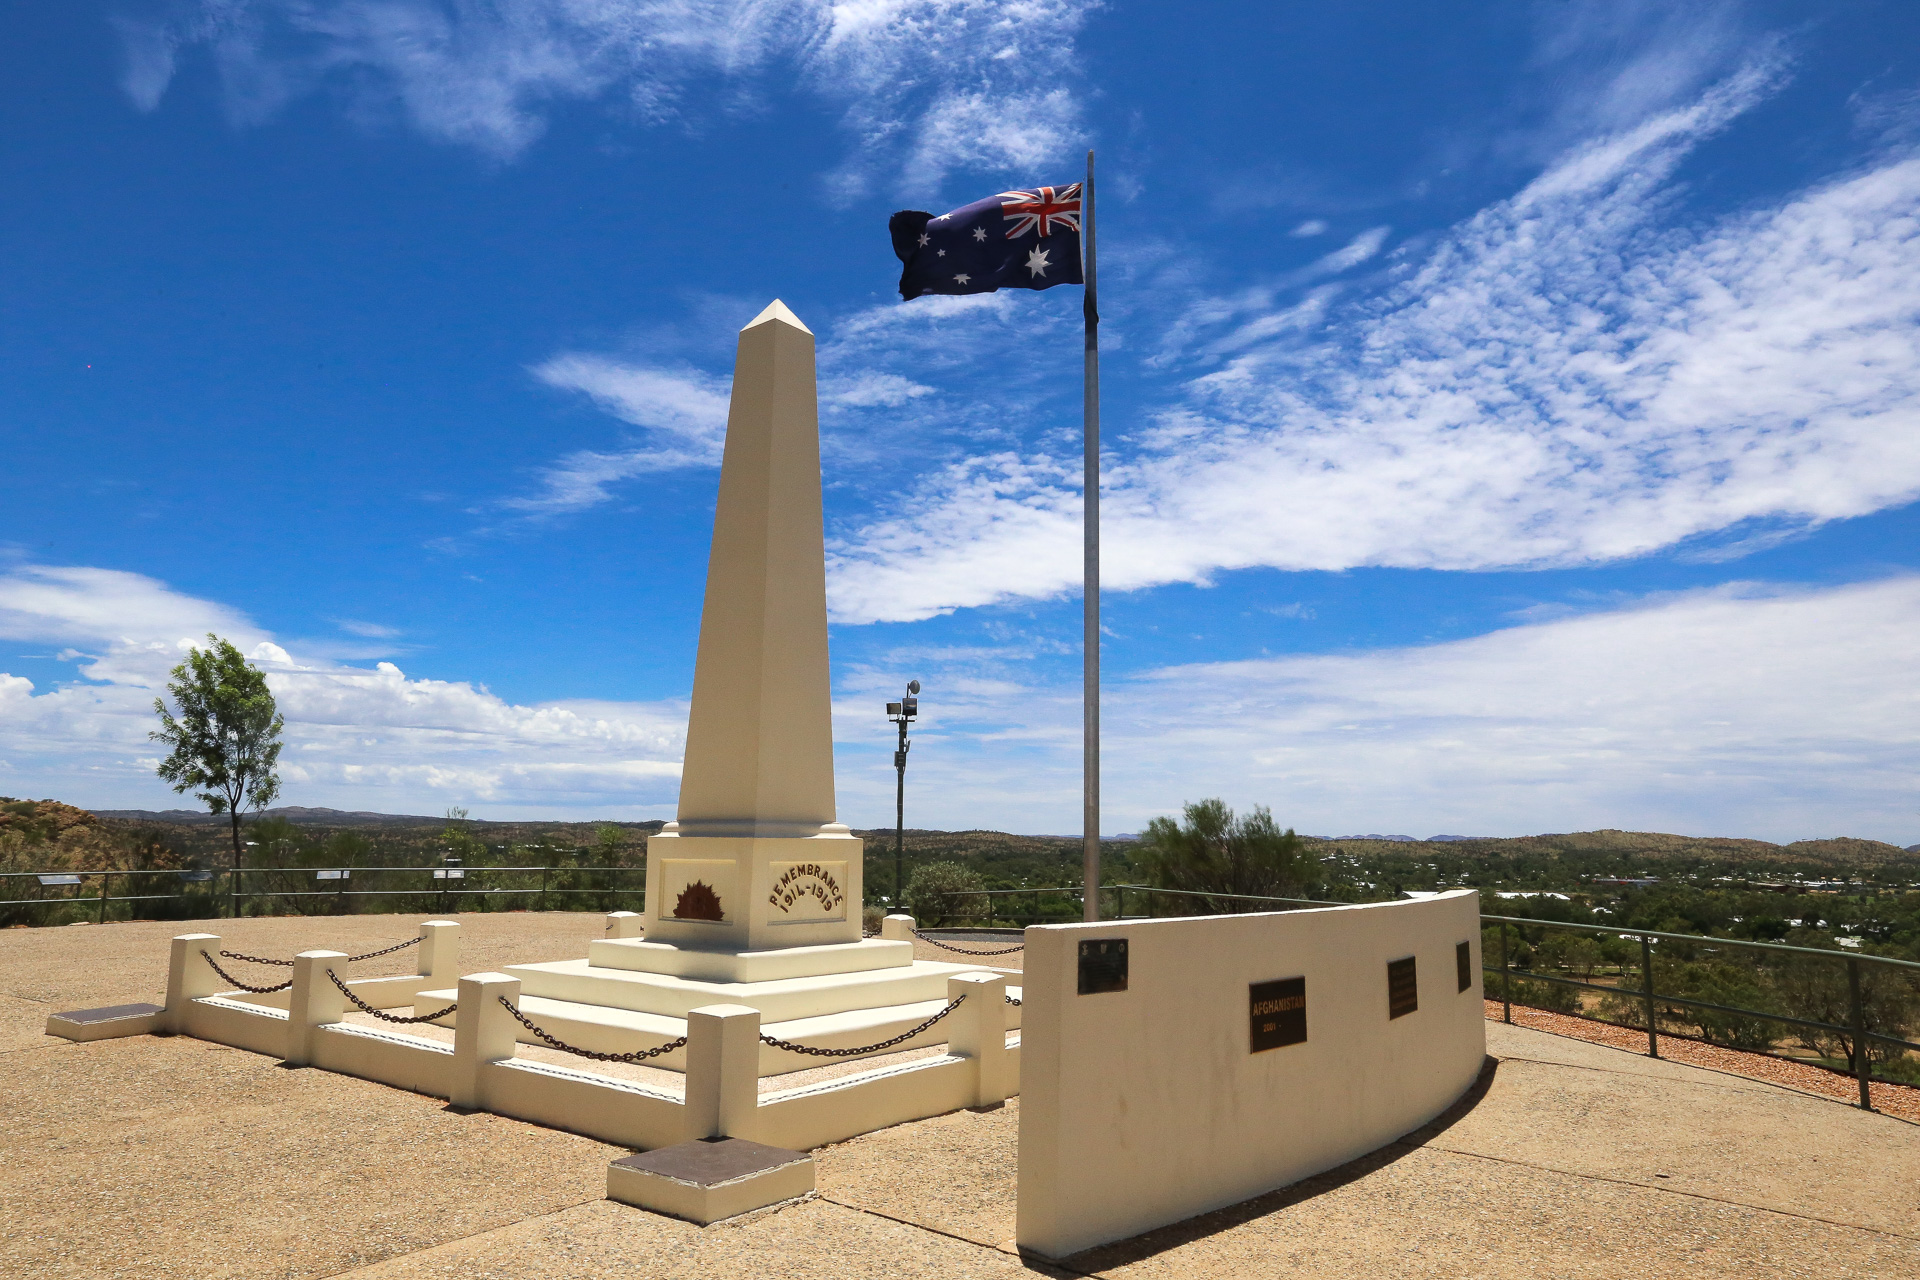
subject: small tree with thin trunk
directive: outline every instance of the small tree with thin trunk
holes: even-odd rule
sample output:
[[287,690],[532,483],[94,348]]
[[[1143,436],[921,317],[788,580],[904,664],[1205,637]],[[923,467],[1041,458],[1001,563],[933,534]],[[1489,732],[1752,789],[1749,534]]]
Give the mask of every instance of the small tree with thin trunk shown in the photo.
[[163,725],[149,737],[172,748],[156,771],[181,794],[192,789],[213,814],[230,814],[235,871],[242,861],[241,809],[262,809],[278,797],[279,781],[275,768],[282,744],[278,740],[284,725],[263,673],[249,664],[231,643],[209,633],[207,649],[193,648],[185,661],[172,670],[168,690],[179,709],[177,717],[169,711],[164,699],[155,699],[155,709]]
[[[1281,831],[1265,806],[1255,806],[1251,814],[1239,817],[1218,798],[1185,805],[1182,824],[1162,816],[1151,819],[1141,837],[1137,857],[1155,887],[1222,895],[1299,897],[1319,883],[1319,867],[1291,828]],[[1169,914],[1209,914],[1267,910],[1267,905],[1216,898],[1169,895],[1154,907]]]

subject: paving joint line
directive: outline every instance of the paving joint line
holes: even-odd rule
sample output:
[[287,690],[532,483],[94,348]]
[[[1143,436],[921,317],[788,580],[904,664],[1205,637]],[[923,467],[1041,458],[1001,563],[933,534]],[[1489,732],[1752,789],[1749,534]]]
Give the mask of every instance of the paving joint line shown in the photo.
[[828,1195],[821,1194],[816,1197],[824,1202],[962,1243],[1022,1262],[1047,1267],[1092,1280],[1103,1280],[1104,1273],[1082,1270],[1054,1260],[1026,1255],[938,1228],[880,1211],[838,1200]]
[[427,1253],[564,1213],[583,1206],[603,1201],[607,1197],[601,1196],[566,1205],[557,1209],[508,1222],[390,1256],[373,1262],[357,1264],[347,1269],[315,1276],[312,1280],[335,1280],[339,1277],[350,1277],[373,1267],[385,1266],[407,1258]]
[[[1634,1049],[1562,1036],[1561,1038],[1629,1054],[1643,1061],[1662,1062],[1720,1076],[1744,1083],[1791,1093],[1810,1099],[1842,1105],[1859,1110],[1849,1098],[1838,1093],[1824,1093],[1719,1067],[1708,1066],[1673,1058],[1655,1058]],[[1491,1054],[1499,1061],[1518,1061],[1605,1073],[1645,1077],[1645,1073],[1514,1055]],[[1910,1125],[1920,1126],[1920,1122],[1876,1108],[1870,1113]],[[1872,1083],[1879,1085],[1891,1083],[1877,1079]],[[1713,1086],[1735,1091],[1731,1086]],[[1551,1036],[1559,1033],[1545,1032]]]
[[1398,1142],[1389,1145],[1403,1146],[1410,1150],[1432,1150],[1570,1177],[1644,1189],[1786,1217],[1849,1229],[1894,1239],[1920,1241],[1919,1237],[1900,1232],[1735,1200],[1709,1194],[1601,1174],[1581,1172],[1431,1143],[1413,1144]]
[[[1745,1084],[1783,1089],[1817,1099],[1825,1096],[1778,1083],[1717,1068],[1705,1067],[1675,1059],[1654,1058],[1624,1049],[1643,1061],[1665,1063],[1711,1073]],[[1523,1062],[1562,1068],[1646,1078],[1648,1073],[1610,1067],[1532,1058],[1519,1055],[1495,1055],[1498,1061],[1505,1062]],[[1717,1087],[1730,1091],[1739,1091],[1735,1085],[1711,1083],[1708,1087]]]

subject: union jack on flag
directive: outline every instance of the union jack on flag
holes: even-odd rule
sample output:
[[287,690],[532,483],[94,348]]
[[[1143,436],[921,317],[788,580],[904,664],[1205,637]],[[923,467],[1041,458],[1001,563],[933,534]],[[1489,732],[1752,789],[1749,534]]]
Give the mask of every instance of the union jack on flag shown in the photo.
[[922,211],[900,211],[891,216],[889,227],[894,249],[904,265],[899,286],[904,300],[927,295],[978,294],[1005,288],[1045,289],[1060,284],[1084,284],[1082,257],[1082,183],[1005,191],[938,216]]
[[1006,239],[1014,239],[1036,228],[1040,237],[1049,237],[1057,226],[1078,233],[1080,229],[1081,183],[1074,183],[1062,188],[1046,187],[1000,193],[996,198],[1002,202],[1003,217],[1014,224],[1006,233]]

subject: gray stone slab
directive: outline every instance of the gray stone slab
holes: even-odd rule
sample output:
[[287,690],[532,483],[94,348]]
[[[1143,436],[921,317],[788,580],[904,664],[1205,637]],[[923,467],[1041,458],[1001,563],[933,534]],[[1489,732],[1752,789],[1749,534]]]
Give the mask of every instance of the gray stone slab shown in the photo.
[[146,1016],[163,1012],[163,1006],[149,1003],[133,1003],[105,1007],[61,1012],[51,1015],[64,1021],[84,1025],[88,1025],[126,1018]]
[[704,1187],[734,1181],[809,1159],[807,1154],[736,1138],[696,1140],[629,1156],[612,1162],[614,1166],[653,1174]]

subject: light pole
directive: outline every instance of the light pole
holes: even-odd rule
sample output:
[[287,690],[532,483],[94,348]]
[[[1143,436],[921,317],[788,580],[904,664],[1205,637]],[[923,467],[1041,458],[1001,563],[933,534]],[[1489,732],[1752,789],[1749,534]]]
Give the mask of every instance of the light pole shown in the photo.
[[903,701],[886,703],[887,715],[898,727],[898,745],[894,758],[897,775],[896,808],[896,867],[894,901],[893,906],[896,911],[902,909],[904,902],[904,775],[911,743],[908,737],[908,725],[917,715],[917,695],[922,687],[916,678],[908,683]]

